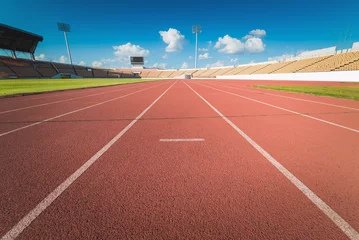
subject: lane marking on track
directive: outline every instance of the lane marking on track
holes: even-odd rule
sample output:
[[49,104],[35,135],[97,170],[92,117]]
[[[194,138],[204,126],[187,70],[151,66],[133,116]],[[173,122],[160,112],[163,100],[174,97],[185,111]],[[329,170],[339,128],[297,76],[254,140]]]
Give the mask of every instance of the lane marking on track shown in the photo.
[[65,116],[82,111],[88,109],[104,104],[110,102],[123,98],[146,90],[162,85],[167,83],[163,83],[161,84],[160,84],[136,91],[119,97],[108,100],[95,104],[82,108],[72,111],[50,118],[40,121],[34,123],[18,128],[8,131],[9,132],[0,133],[0,137],[28,128],[34,126],[38,125],[42,123],[46,122]]
[[[88,90],[96,90],[96,88],[113,87],[121,87],[129,84],[117,84],[113,85],[110,85],[97,87],[93,87],[76,89],[60,90],[57,91],[41,92],[30,95],[25,95],[21,96],[21,99],[15,99],[19,97],[14,97],[4,98],[8,100],[13,100],[17,102],[22,102],[26,101],[42,99],[56,96],[60,96],[73,95],[77,93],[79,93],[79,91]],[[2,106],[2,103],[6,104],[10,104],[9,102],[5,101],[0,103]],[[138,82],[140,83],[144,83],[151,82],[153,81],[146,81],[142,82]]]
[[143,116],[165,93],[171,88],[175,85],[177,81],[168,88],[155,100],[141,113],[108,143],[70,176],[45,198],[33,209],[24,217],[9,231],[0,239],[3,240],[9,240],[17,238],[37,217],[43,212],[73,183],[94,163],[113,145]]
[[160,142],[198,142],[205,141],[205,139],[201,138],[186,138],[184,139],[159,139]]
[[354,132],[359,133],[359,130],[351,128],[322,119],[318,118],[305,114],[297,112],[284,108],[274,105],[264,102],[247,97],[230,92],[216,88],[202,84],[196,83],[196,84],[219,91],[229,94],[248,100],[259,103],[265,105],[275,108],[285,111],[290,112],[294,114],[309,118],[315,120],[332,125],[338,127]]
[[17,111],[29,109],[38,107],[45,106],[53,104],[65,102],[75,100],[89,97],[106,94],[107,93],[117,92],[122,91],[127,89],[131,89],[139,86],[130,86],[132,87],[123,88],[116,90],[109,91],[105,92],[99,93],[83,96],[77,97],[61,100],[45,103],[40,104],[36,105],[29,106],[21,108],[11,109],[13,110],[8,110],[0,112],[0,115],[3,114]]
[[229,85],[225,85],[217,84],[213,83],[213,85],[225,87],[246,91],[248,92],[259,93],[267,95],[279,97],[291,99],[301,101],[314,103],[319,104],[336,107],[341,108],[348,109],[356,111],[359,111],[359,109],[340,105],[332,104],[316,101],[299,98],[287,96],[265,92],[250,90],[243,88],[233,87],[235,86]]
[[303,183],[273,157],[252,139],[249,136],[226,117],[217,109],[191,87],[186,83],[185,84],[198,96],[224,120],[233,128],[248,142],[260,153],[280,172],[296,187],[315,205],[338,227],[344,232],[349,239],[354,240],[359,240],[359,233],[347,222],[337,213]]

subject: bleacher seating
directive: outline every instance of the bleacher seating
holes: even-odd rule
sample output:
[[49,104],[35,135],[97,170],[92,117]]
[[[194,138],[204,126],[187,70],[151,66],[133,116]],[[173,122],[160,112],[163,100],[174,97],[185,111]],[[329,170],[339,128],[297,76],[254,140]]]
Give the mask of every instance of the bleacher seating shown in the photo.
[[107,76],[107,70],[103,69],[93,69],[93,74],[95,78],[106,78]]
[[358,60],[359,60],[359,51],[354,51],[356,52],[350,52],[338,54],[331,57],[323,60],[314,65],[309,66],[298,71],[299,72],[325,72],[332,71],[339,68],[344,65],[352,63]]
[[216,72],[214,76],[219,76],[224,75],[228,72],[234,69],[234,67],[230,68],[226,67],[228,68],[222,68],[217,72]]
[[293,63],[295,61],[287,61],[285,62],[281,62],[270,64],[263,68],[255,72],[257,74],[268,74],[280,69],[284,67]]
[[205,72],[198,76],[203,77],[211,77],[214,73],[219,71],[220,69],[221,68],[217,68],[213,69],[209,69]]
[[92,78],[93,76],[92,69],[90,68],[85,67],[81,66],[74,66],[74,67],[76,71],[77,75],[81,76],[85,78]]
[[269,65],[270,64],[259,64],[257,65],[253,65],[247,68],[242,71],[239,72],[235,75],[251,74],[252,74],[261,69]]
[[15,73],[2,62],[0,58],[0,78],[6,78],[12,75],[15,75]]
[[184,70],[179,70],[177,71],[176,71],[169,76],[170,77],[177,77],[184,74],[184,72],[187,72]]
[[359,69],[359,60],[356,61],[348,64],[346,64],[336,69],[336,71],[358,71]]
[[150,71],[147,77],[150,78],[155,78],[159,77],[159,76],[161,72],[162,71],[154,70],[152,71]]
[[320,57],[310,58],[306,59],[298,60],[284,67],[272,72],[273,73],[293,73],[305,68],[312,65],[331,57],[332,56],[322,56],[324,57]]
[[59,73],[63,73],[76,74],[76,73],[73,66],[68,64],[57,63],[53,63],[54,67],[58,70]]
[[54,76],[58,73],[52,65],[51,63],[45,62],[36,61],[33,65],[36,70],[43,76],[41,77],[50,77]]
[[170,76],[174,71],[175,70],[165,70],[167,71],[162,71],[159,75],[160,78],[165,78]]
[[207,69],[201,69],[199,70],[198,70],[192,74],[194,75],[192,76],[196,77],[200,76],[207,71],[209,70]]

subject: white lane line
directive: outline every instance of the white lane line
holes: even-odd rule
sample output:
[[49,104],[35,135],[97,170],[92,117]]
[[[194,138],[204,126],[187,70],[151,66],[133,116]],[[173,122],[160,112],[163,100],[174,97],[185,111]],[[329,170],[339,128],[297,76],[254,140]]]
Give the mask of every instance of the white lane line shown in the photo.
[[205,139],[201,138],[186,138],[184,139],[159,139],[160,142],[196,142],[205,141]]
[[168,88],[153,102],[141,113],[119,133],[109,142],[78,169],[71,175],[53,191],[46,197],[33,209],[24,217],[9,231],[3,236],[2,236],[1,240],[11,240],[17,238],[32,222],[54,202],[69,186],[73,183],[94,163],[114,144],[144,115],[173,85],[177,82],[175,82]]
[[75,100],[85,98],[94,96],[101,95],[108,93],[122,91],[127,89],[131,89],[139,86],[130,86],[132,87],[123,88],[116,90],[109,91],[105,92],[99,93],[83,96],[72,98],[56,101],[46,103],[20,108],[9,110],[4,111],[0,112],[0,115],[3,114],[17,111],[29,109],[38,107],[43,106],[59,103]]
[[166,83],[162,83],[151,87],[136,91],[122,96],[105,101],[95,104],[82,108],[72,111],[50,118],[40,121],[34,123],[18,128],[8,131],[9,132],[0,133],[0,137],[22,130],[30,127],[38,125],[42,123],[46,122],[65,116],[78,112],[95,107],[106,103],[111,102],[128,96],[147,90],[164,84]]
[[246,91],[248,92],[259,93],[263,94],[268,95],[285,98],[301,101],[314,103],[319,104],[336,107],[341,108],[348,109],[356,111],[359,111],[359,109],[340,105],[332,104],[316,101],[299,98],[287,96],[275,94],[270,93],[266,92],[250,90],[243,88],[241,88],[235,87],[231,85],[227,85],[213,84],[213,85],[225,87]]
[[255,102],[265,105],[282,110],[288,112],[305,117],[315,120],[332,125],[338,127],[348,130],[358,133],[359,133],[359,130],[351,128],[338,124],[328,121],[318,118],[305,114],[304,114],[297,112],[284,108],[274,105],[264,102],[250,98],[240,95],[230,92],[226,91],[216,88],[202,84],[196,83],[196,84],[219,91],[229,94],[249,100]]
[[273,157],[239,128],[231,121],[226,117],[217,109],[191,87],[186,83],[185,84],[196,94],[223,119],[232,127],[246,140],[260,153],[296,187],[315,205],[338,227],[344,232],[349,239],[354,240],[359,240],[359,233],[347,222],[337,213],[328,205],[321,199],[302,182],[296,177]]

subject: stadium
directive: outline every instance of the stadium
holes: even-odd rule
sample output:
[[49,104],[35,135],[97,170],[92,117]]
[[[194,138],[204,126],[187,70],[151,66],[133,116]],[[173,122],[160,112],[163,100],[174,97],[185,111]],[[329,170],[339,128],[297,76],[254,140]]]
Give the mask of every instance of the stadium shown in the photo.
[[341,239],[359,240],[359,66],[358,3],[349,1],[324,3],[315,1],[288,2],[276,1],[230,1],[226,4],[207,1],[172,3],[161,1],[140,1],[133,3],[105,1],[101,2],[68,1],[48,3],[37,1],[31,3],[21,0],[3,3],[5,17],[0,26],[0,240],[21,239]]

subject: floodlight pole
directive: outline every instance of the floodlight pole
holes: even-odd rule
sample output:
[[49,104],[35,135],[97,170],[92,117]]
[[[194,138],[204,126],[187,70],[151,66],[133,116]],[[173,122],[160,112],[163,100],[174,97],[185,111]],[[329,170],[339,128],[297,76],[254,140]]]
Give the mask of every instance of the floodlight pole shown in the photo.
[[196,39],[195,54],[195,68],[197,68],[198,52],[198,35],[202,30],[200,25],[196,25],[192,26],[192,33],[196,35]]
[[64,32],[64,35],[67,49],[68,55],[71,65],[73,65],[72,60],[70,49],[68,42],[67,35],[67,34],[65,33],[70,32],[71,28],[70,29],[70,24],[61,23],[57,23],[58,27],[58,30]]
[[67,49],[69,58],[71,65],[73,65],[72,60],[70,49],[68,42],[66,31],[64,31],[64,35]]

